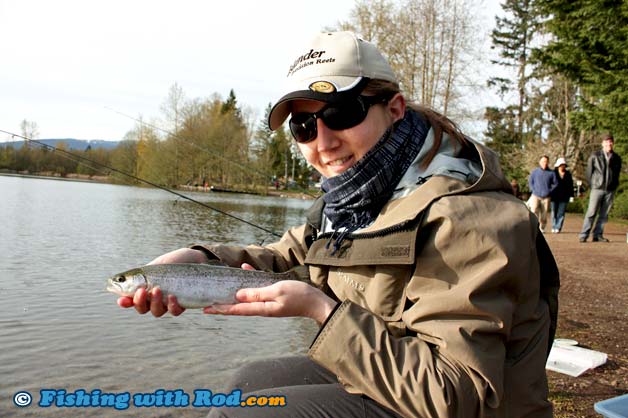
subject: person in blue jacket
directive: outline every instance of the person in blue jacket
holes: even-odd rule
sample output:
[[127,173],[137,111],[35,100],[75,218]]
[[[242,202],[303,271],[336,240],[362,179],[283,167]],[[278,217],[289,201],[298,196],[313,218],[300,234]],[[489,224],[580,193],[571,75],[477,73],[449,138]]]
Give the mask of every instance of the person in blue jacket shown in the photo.
[[545,155],[539,159],[539,167],[533,170],[529,178],[529,185],[532,195],[529,202],[531,211],[538,217],[540,229],[544,233],[550,208],[551,194],[558,185],[558,181],[554,172],[548,168],[549,160],[549,156]]

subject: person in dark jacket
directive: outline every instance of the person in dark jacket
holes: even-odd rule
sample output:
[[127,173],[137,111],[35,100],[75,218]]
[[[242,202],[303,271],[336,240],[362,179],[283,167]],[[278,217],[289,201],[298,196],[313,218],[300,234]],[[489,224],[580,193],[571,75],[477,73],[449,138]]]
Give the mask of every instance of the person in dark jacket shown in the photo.
[[551,207],[552,233],[560,233],[563,225],[567,206],[574,194],[573,187],[573,179],[570,171],[566,170],[566,161],[563,157],[557,159],[554,166],[554,171],[559,184],[557,186],[553,191],[551,195]]
[[[582,229],[579,235],[579,242],[586,242],[593,226],[593,242],[609,242],[609,240],[603,236],[603,230],[607,220],[614,198],[615,191],[619,183],[619,178],[622,162],[620,156],[613,151],[614,143],[613,135],[607,134],[602,137],[602,149],[591,154],[587,162],[586,177],[591,189],[590,194],[588,208],[584,218]],[[597,215],[597,220],[594,226],[594,221]]]
[[538,217],[540,229],[544,233],[548,215],[550,210],[551,194],[558,184],[554,171],[548,168],[549,161],[549,157],[545,155],[539,159],[539,167],[533,170],[529,178],[529,186],[532,193],[530,200],[530,210]]

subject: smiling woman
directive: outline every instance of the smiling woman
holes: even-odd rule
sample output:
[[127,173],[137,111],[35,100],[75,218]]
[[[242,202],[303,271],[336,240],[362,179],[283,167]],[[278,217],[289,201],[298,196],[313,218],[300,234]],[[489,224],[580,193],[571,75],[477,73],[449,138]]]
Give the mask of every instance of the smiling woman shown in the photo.
[[[474,417],[552,417],[544,366],[556,325],[558,272],[552,255],[538,227],[538,221],[513,194],[510,183],[503,177],[496,154],[462,134],[452,121],[432,110],[406,103],[392,69],[377,48],[350,32],[319,33],[295,55],[282,96],[271,109],[268,126],[275,130],[289,117],[291,132],[305,158],[325,177],[322,187],[325,194],[310,208],[305,224],[288,230],[279,241],[265,246],[195,245],[159,256],[153,263],[202,262],[216,260],[233,267],[279,271],[307,265],[312,285],[287,279],[266,287],[239,289],[235,303],[205,307],[205,314],[311,318],[321,327],[306,356],[282,358],[251,363],[237,371],[226,389],[241,388],[250,396],[286,395],[287,405],[281,409],[257,410],[224,407],[211,409],[209,417],[414,417],[437,416]],[[161,291],[140,289],[131,297],[119,298],[118,305],[161,316],[168,312],[176,316],[185,311],[171,294],[163,304]]]

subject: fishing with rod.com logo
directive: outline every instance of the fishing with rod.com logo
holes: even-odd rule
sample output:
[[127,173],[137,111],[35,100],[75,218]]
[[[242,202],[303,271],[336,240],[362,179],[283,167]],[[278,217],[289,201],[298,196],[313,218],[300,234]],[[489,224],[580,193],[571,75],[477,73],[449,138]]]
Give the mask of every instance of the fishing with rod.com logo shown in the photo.
[[188,393],[181,389],[170,390],[162,389],[146,393],[114,392],[104,392],[98,388],[88,391],[81,389],[71,392],[64,389],[41,389],[37,395],[38,399],[34,399],[30,392],[22,391],[15,393],[13,397],[13,402],[16,407],[24,408],[28,407],[55,408],[75,408],[88,407],[113,408],[119,410],[125,410],[131,407],[142,408],[149,408],[156,407],[167,408],[194,407],[198,408],[221,407],[282,407],[287,405],[286,397],[282,395],[257,396],[251,395],[243,397],[241,389],[235,389],[228,393],[215,393],[207,389],[196,389],[192,393]]

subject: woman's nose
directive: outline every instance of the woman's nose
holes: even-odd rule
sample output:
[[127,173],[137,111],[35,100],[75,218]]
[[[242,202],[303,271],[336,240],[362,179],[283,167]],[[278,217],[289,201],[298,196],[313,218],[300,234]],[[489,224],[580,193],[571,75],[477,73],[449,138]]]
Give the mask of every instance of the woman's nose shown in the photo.
[[326,126],[322,119],[318,118],[317,121],[317,147],[318,151],[326,151],[333,148],[337,147],[340,141],[336,134],[336,131],[332,130]]

